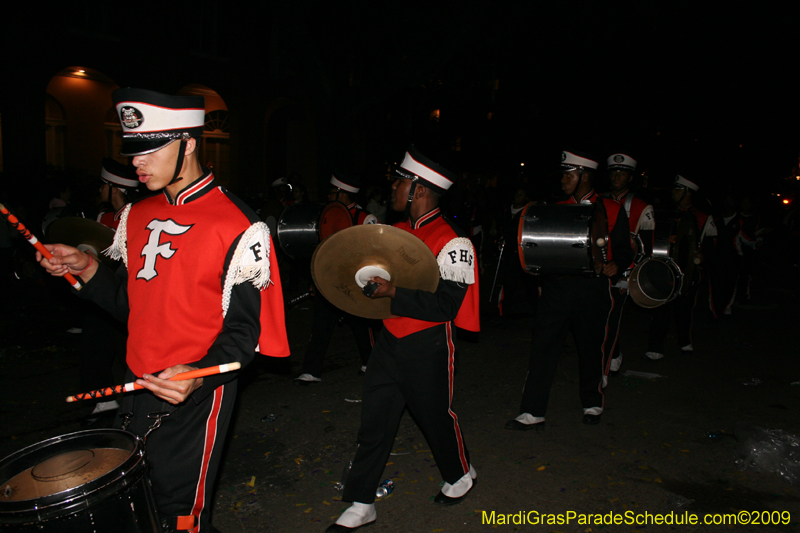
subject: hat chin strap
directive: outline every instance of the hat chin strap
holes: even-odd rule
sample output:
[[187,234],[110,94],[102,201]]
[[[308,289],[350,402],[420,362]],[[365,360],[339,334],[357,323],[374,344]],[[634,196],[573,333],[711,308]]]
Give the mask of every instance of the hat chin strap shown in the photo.
[[409,192],[405,209],[405,215],[408,220],[413,223],[410,212],[412,203],[414,198],[415,191],[418,184],[418,179],[418,177],[411,178],[411,186]]
[[186,144],[187,144],[186,135],[184,134],[181,139],[177,161],[175,171],[172,179],[168,185],[171,185],[183,179],[182,177],[179,177],[180,172],[181,172],[185,154]]

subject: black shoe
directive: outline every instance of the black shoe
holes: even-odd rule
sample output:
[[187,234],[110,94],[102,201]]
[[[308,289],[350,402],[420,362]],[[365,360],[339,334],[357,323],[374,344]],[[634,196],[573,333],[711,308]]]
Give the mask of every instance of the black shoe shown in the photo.
[[584,415],[582,420],[584,424],[591,425],[596,425],[600,423],[601,421],[601,415],[585,414]]
[[360,526],[357,526],[352,528],[334,523],[326,529],[326,533],[344,533],[348,532],[355,531],[363,527],[366,527],[375,524],[375,520],[364,524]]
[[462,502],[467,496],[474,488],[477,482],[477,478],[473,479],[473,484],[467,492],[460,497],[455,498],[449,497],[445,495],[440,491],[434,499],[434,503],[445,506],[450,506],[455,505]]
[[543,421],[538,423],[528,424],[523,423],[515,419],[513,419],[508,421],[505,425],[505,429],[510,430],[520,431],[524,431],[533,430],[537,432],[543,432],[545,428],[545,422]]

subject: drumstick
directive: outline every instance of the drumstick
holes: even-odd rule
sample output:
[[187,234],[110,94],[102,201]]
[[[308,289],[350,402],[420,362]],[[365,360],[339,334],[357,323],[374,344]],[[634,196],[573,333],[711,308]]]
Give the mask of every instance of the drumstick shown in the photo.
[[[189,371],[177,374],[167,379],[173,381],[185,380],[198,378],[206,376],[225,373],[237,370],[241,368],[241,363],[236,362]],[[66,402],[72,402],[82,400],[99,398],[117,393],[124,393],[145,388],[135,382],[130,382],[125,384],[103,389],[96,390],[67,397]]]
[[[11,226],[19,231],[23,236],[27,240],[47,259],[51,259],[53,256],[35,236],[11,213],[6,209],[4,205],[0,202],[0,213],[7,219]],[[81,286],[74,276],[67,272],[63,277],[77,290],[81,290]]]

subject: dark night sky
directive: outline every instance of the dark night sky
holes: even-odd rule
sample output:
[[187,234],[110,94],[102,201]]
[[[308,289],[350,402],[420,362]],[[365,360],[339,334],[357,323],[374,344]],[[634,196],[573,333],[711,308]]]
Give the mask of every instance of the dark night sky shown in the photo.
[[[710,180],[750,180],[755,172],[773,178],[785,177],[797,162],[799,137],[795,123],[799,115],[796,68],[798,45],[794,24],[796,10],[789,3],[747,10],[719,9],[720,4],[697,7],[641,2],[623,7],[594,2],[533,3],[524,9],[506,10],[486,2],[452,9],[432,6],[422,11],[401,7],[357,15],[332,12],[311,27],[318,47],[327,54],[323,63],[334,69],[353,60],[372,91],[393,94],[395,102],[407,102],[416,87],[441,82],[439,93],[428,91],[424,98],[441,102],[443,122],[455,114],[463,130],[480,123],[490,110],[495,112],[492,135],[473,135],[483,147],[506,160],[535,160],[549,156],[565,146],[582,147],[601,156],[619,148],[635,151],[645,166],[662,173],[684,172]],[[492,95],[487,82],[499,79],[499,90]]]
[[[213,54],[239,70],[250,70],[256,61],[268,65],[268,75],[299,79],[330,107],[328,121],[337,124],[353,123],[367,132],[376,161],[398,158],[407,143],[431,136],[430,110],[441,109],[441,118],[434,131],[445,145],[461,138],[465,170],[509,172],[525,160],[528,168],[555,166],[561,148],[583,149],[603,158],[613,151],[628,150],[637,155],[643,169],[668,181],[677,171],[706,182],[777,182],[790,174],[800,152],[797,59],[800,55],[795,21],[800,10],[791,2],[752,4],[747,9],[717,2],[696,5],[669,3],[529,2],[520,8],[505,8],[502,2],[425,3],[421,4],[375,3],[361,10],[342,4],[328,4],[321,8],[298,2],[278,1],[245,7],[201,1],[188,10],[160,5],[158,12],[148,12],[146,3],[117,7],[101,2],[68,9],[45,24],[37,16],[21,17],[6,36],[15,45],[5,49],[37,51],[37,35],[80,24],[92,26],[93,17],[114,22],[104,30],[135,46],[135,52],[114,60],[116,67],[147,80],[157,79],[158,72],[145,72],[154,57],[175,57],[167,66],[179,65],[181,51],[214,44]],[[199,23],[216,31],[212,40],[195,34]],[[68,29],[58,46],[68,49],[73,33]],[[270,81],[261,73],[254,86]]]

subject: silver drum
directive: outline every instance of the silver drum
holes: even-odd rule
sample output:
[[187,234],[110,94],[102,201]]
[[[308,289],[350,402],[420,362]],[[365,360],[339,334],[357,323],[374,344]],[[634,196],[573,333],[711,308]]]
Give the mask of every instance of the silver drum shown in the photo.
[[[530,274],[579,275],[596,275],[595,263],[602,260],[602,249],[608,241],[606,217],[602,202],[590,205],[561,204],[553,205],[527,205],[520,218],[518,237],[518,248],[522,268]],[[598,245],[598,240],[602,238],[602,244]]]

